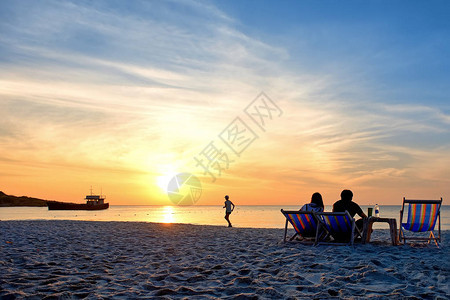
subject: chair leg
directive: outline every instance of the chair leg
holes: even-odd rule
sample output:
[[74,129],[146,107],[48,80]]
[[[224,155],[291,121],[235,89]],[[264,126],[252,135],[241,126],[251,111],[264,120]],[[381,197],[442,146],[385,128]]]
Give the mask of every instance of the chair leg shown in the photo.
[[288,220],[286,219],[285,227],[284,236],[284,242],[286,242],[287,230],[288,224]]
[[429,244],[431,241],[435,241],[434,242],[437,248],[438,247],[439,249],[439,245],[437,240],[433,232],[431,230],[430,233],[430,237]]
[[404,236],[404,234],[401,228],[399,230],[399,242],[401,243],[403,239],[403,243],[404,245],[406,244],[406,240]]
[[354,244],[355,234],[354,236],[355,232],[355,228],[356,226],[355,222],[352,222],[352,227],[351,234],[350,243],[352,247]]
[[320,223],[318,223],[317,226],[316,231],[316,235],[314,243],[314,247],[315,246],[319,243],[318,242],[320,235],[319,233],[321,229]]
[[298,235],[297,231],[290,239],[289,241],[295,240],[293,239]]
[[[316,237],[315,239],[314,246],[318,245],[320,241],[322,236],[324,235],[325,231],[322,231],[322,227],[323,227],[321,223],[318,223],[316,231]],[[327,234],[326,236],[328,236]]]

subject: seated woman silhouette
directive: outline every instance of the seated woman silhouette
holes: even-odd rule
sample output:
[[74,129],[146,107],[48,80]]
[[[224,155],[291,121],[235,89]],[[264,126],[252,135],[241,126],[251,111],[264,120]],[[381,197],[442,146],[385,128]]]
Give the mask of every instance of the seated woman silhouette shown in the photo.
[[322,212],[324,212],[324,206],[321,194],[316,192],[316,193],[313,194],[311,199],[311,203],[306,204],[299,210],[302,211]]

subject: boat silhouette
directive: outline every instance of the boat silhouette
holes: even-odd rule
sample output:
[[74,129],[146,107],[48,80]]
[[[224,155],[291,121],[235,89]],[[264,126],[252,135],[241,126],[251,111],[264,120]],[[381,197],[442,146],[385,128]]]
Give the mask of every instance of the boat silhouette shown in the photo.
[[109,208],[109,203],[105,203],[104,201],[106,197],[102,195],[93,195],[91,186],[91,195],[86,195],[85,199],[86,203],[84,204],[73,203],[53,201],[48,201],[47,204],[49,210],[101,210]]

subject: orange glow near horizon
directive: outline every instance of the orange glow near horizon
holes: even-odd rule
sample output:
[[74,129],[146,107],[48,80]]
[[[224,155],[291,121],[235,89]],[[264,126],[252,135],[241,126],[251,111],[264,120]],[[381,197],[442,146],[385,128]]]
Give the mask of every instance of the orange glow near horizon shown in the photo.
[[[400,203],[403,196],[410,197],[445,198],[448,188],[438,181],[429,187],[422,186],[400,173],[368,173],[374,180],[364,180],[364,175],[352,178],[351,174],[339,173],[340,167],[336,162],[324,163],[330,158],[317,158],[315,152],[308,153],[308,145],[297,143],[285,144],[284,149],[299,149],[284,152],[284,156],[278,154],[278,145],[268,144],[265,149],[263,140],[254,149],[250,149],[239,158],[214,182],[187,159],[186,164],[189,168],[184,169],[182,164],[166,164],[161,168],[161,162],[153,166],[146,164],[147,169],[155,169],[155,173],[148,173],[135,167],[137,163],[133,162],[129,168],[125,167],[126,162],[120,163],[121,167],[106,167],[100,164],[95,167],[74,163],[43,163],[37,162],[39,155],[25,159],[20,163],[5,161],[0,162],[3,170],[13,170],[14,176],[3,176],[1,190],[7,194],[35,197],[46,199],[81,203],[92,185],[95,193],[99,193],[101,188],[107,197],[107,201],[112,205],[173,205],[167,195],[167,184],[177,172],[190,171],[200,179],[202,184],[202,195],[197,205],[222,205],[224,195],[228,194],[236,205],[298,205],[309,202],[311,195],[315,192],[321,192],[325,205],[331,205],[338,199],[342,189],[353,189],[356,201],[363,205],[374,204],[395,205]],[[304,157],[303,161],[296,157]],[[174,153],[168,156],[178,156]],[[269,143],[272,137],[268,136]]]
[[[355,195],[355,200],[361,204],[375,204],[393,205],[401,203],[402,196],[410,197],[445,198],[448,188],[438,181],[433,185],[427,187],[416,183],[419,179],[409,182],[408,177],[403,178],[402,174],[388,173],[372,173],[373,181],[366,181],[361,177],[355,178],[330,169],[330,165],[325,164],[322,169],[323,160],[314,161],[305,150],[299,156],[305,157],[304,161],[298,160],[295,152],[286,152],[281,156],[277,154],[277,149],[269,147],[265,150],[259,145],[258,149],[248,150],[248,158],[245,154],[240,158],[214,182],[207,175],[203,176],[200,169],[190,169],[202,181],[202,195],[197,205],[222,205],[224,195],[229,194],[233,202],[240,205],[296,205],[308,202],[313,192],[320,192],[327,206],[338,200],[341,189],[352,189]],[[14,176],[3,176],[1,190],[7,194],[35,197],[51,200],[74,202],[83,202],[84,195],[88,194],[90,185],[94,186],[94,193],[99,193],[101,187],[110,205],[173,205],[167,195],[167,184],[174,175],[185,169],[173,167],[160,168],[156,173],[147,173],[143,170],[129,168],[117,169],[100,166],[96,168],[79,166],[37,163],[36,157],[25,160],[21,163],[6,161],[0,162],[3,170],[13,170]],[[301,145],[290,144],[286,149],[298,149]],[[256,155],[264,163],[259,163],[255,158]],[[332,166],[339,171],[339,166]]]

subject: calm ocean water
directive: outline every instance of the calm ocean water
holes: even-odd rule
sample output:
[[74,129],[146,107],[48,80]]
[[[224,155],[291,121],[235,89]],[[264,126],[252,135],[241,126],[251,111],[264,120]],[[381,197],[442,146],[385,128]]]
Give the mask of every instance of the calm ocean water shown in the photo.
[[[76,220],[99,221],[135,221],[169,223],[186,223],[204,225],[226,225],[224,218],[224,209],[219,205],[217,206],[111,206],[109,209],[101,211],[50,211],[45,207],[0,207],[0,220]],[[229,218],[235,227],[276,228],[284,228],[285,220],[283,215],[281,214],[280,209],[291,210],[298,210],[300,206],[236,206],[235,210]],[[399,223],[399,212],[402,206],[380,206],[380,215],[383,217],[396,218]],[[450,206],[443,206],[441,209],[441,228],[444,230],[450,230]],[[388,225],[384,223],[377,223],[376,228],[388,228]],[[331,211],[331,206],[327,206],[325,211]],[[361,206],[366,213],[368,206]]]

